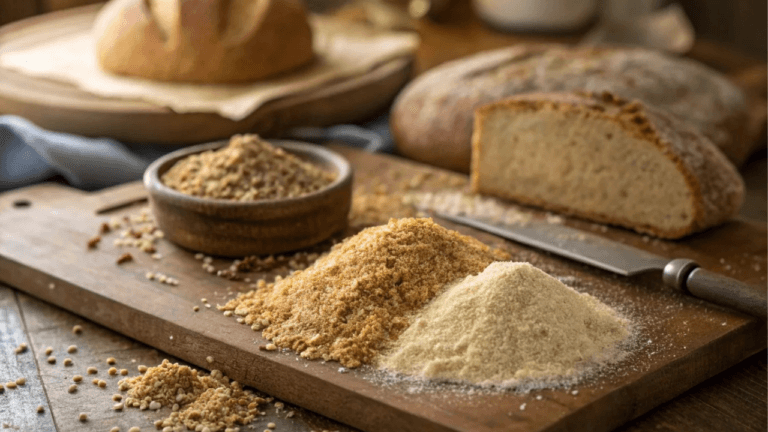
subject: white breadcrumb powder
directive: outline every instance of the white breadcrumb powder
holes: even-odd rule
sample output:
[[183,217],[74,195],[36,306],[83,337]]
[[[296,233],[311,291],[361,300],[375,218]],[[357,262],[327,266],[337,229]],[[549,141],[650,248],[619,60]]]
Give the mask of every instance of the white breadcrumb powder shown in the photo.
[[588,294],[581,294],[527,263],[499,262],[490,265],[478,276],[470,276],[450,286],[417,314],[412,324],[393,346],[388,355],[381,359],[380,365],[389,370],[423,377],[478,384],[512,386],[525,380],[554,380],[575,376],[584,364],[607,361],[618,353],[617,346],[629,337],[629,323],[617,315],[615,311]]

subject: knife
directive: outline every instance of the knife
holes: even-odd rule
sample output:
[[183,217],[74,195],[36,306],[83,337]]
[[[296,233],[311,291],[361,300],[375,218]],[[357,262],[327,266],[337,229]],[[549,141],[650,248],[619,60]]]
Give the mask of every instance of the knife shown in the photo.
[[683,258],[671,260],[624,244],[608,240],[598,236],[562,225],[533,221],[518,225],[495,225],[473,218],[433,211],[434,215],[440,218],[488,232],[504,238],[624,276],[632,276],[652,271],[662,271],[662,279],[665,284],[682,290],[696,297],[765,319],[767,306],[766,289],[748,285],[736,280],[704,269],[692,260]]

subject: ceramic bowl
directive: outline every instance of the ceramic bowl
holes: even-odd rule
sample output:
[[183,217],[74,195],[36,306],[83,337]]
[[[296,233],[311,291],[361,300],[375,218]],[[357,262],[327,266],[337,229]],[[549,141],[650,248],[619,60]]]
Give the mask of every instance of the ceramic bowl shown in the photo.
[[179,160],[189,155],[223,147],[229,142],[223,141],[190,147],[170,153],[152,163],[144,173],[144,184],[149,194],[150,204],[158,226],[165,233],[165,238],[185,248],[211,255],[231,257],[276,254],[304,248],[319,243],[346,227],[351,201],[353,171],[348,161],[340,155],[323,147],[303,142],[274,140],[270,143],[336,174],[336,179],[324,189],[296,198],[262,200],[249,202],[197,197],[179,192],[167,186],[160,180],[163,174]]

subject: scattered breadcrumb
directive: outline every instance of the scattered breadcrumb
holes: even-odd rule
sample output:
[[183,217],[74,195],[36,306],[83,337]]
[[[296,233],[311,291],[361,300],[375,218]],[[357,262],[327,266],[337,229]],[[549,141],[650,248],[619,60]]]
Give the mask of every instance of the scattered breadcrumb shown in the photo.
[[83,379],[84,378],[80,375],[76,375],[72,378],[74,382],[78,383],[82,381]]
[[83,330],[82,326],[80,325],[75,325],[74,327],[73,325],[72,332],[75,334],[81,334]]
[[26,378],[22,377],[20,377],[14,382],[19,386],[21,386],[26,384]]
[[70,393],[74,393],[76,392],[78,388],[77,385],[73,384],[69,386],[68,391]]
[[56,358],[54,356],[50,356],[47,358],[47,362],[50,364],[55,364],[56,362]]
[[77,346],[75,345],[70,345],[67,349],[67,353],[71,353],[70,354],[77,352]]
[[116,363],[116,359],[114,357],[110,357],[106,359],[106,363],[109,365],[114,365]]
[[79,421],[83,422],[87,421],[88,416],[87,415],[86,413],[80,413],[78,417]]
[[41,405],[39,405],[36,410],[37,414],[44,413],[45,410],[43,406]]
[[96,367],[88,367],[86,371],[89,374],[97,374],[98,371]]
[[230,380],[217,370],[212,371],[210,375],[203,375],[193,368],[164,360],[160,366],[148,368],[144,374],[121,380],[119,384],[121,391],[128,391],[123,406],[130,408],[157,410],[165,406],[173,408],[169,416],[156,423],[158,429],[168,427],[173,430],[177,427],[185,427],[191,430],[201,431],[207,429],[211,432],[248,424],[259,415],[258,406],[266,401],[247,390],[243,390],[240,384]]
[[12,390],[17,388],[17,386],[16,382],[10,381],[5,384],[5,387]]
[[122,264],[133,260],[133,256],[129,253],[127,252],[123,254],[117,259],[116,264]]
[[70,366],[74,363],[73,362],[71,358],[65,358],[63,362],[63,365],[66,366]]
[[28,347],[26,343],[22,342],[14,349],[15,354],[20,354],[26,352]]
[[88,249],[95,249],[99,243],[102,239],[101,236],[98,235],[93,237],[88,240],[87,245]]
[[53,350],[51,347],[47,347],[44,352],[45,352],[45,355],[49,355],[48,356],[52,354]]

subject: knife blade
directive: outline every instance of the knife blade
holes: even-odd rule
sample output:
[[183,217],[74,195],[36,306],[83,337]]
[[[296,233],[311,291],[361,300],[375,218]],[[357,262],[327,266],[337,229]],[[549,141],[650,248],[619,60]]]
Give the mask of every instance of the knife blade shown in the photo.
[[632,276],[652,271],[661,271],[663,282],[702,299],[724,306],[733,308],[764,319],[768,308],[765,287],[751,286],[731,278],[703,269],[693,260],[681,258],[671,260],[643,250],[589,233],[562,225],[546,223],[533,220],[523,224],[516,225],[494,224],[465,216],[432,211],[436,217],[485,231],[501,237],[624,276]]

